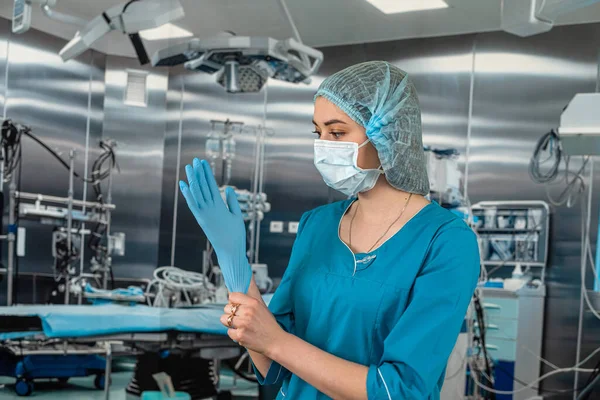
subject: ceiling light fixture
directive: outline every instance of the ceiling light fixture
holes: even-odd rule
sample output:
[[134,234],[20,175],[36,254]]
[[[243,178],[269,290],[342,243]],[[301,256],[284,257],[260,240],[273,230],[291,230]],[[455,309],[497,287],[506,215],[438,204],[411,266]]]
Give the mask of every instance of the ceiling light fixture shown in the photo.
[[448,4],[443,0],[365,0],[384,13],[389,14],[405,13],[409,12],[430,10],[437,9],[448,8]]
[[153,40],[161,40],[182,38],[191,37],[194,35],[191,32],[176,25],[171,23],[166,24],[152,29],[143,30],[139,32],[140,35],[143,39],[152,41]]

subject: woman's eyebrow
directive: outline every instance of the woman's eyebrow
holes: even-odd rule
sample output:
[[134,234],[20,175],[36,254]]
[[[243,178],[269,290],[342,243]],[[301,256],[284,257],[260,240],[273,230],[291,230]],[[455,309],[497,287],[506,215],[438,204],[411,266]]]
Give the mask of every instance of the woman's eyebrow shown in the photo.
[[[325,126],[328,126],[334,124],[346,124],[345,122],[337,119],[333,119],[324,123]],[[313,120],[312,123],[317,126],[319,125]]]

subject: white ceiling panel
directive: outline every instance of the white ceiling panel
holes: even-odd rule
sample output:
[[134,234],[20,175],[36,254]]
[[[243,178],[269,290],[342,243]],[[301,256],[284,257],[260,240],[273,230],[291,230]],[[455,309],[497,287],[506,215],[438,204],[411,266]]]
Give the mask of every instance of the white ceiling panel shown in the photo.
[[[317,47],[424,37],[440,36],[500,30],[501,0],[446,0],[450,7],[443,9],[392,15],[384,14],[365,0],[288,0],[287,4],[303,40],[308,45]],[[277,0],[181,0],[186,13],[185,18],[175,24],[192,32],[198,37],[209,37],[227,29],[239,35],[268,36],[281,39],[292,36],[292,31],[282,14]],[[56,10],[90,20],[110,7],[123,2],[118,0],[58,0]],[[71,39],[75,33],[76,27],[56,22],[45,17],[39,8],[35,6],[32,27],[66,39]],[[113,32],[99,41],[95,48],[106,53],[133,57],[135,54],[127,38],[119,33]],[[561,17],[556,23],[560,25],[596,22],[600,21],[600,3]],[[1,0],[0,16],[10,18],[12,11],[12,0]],[[177,40],[146,42],[149,54]]]

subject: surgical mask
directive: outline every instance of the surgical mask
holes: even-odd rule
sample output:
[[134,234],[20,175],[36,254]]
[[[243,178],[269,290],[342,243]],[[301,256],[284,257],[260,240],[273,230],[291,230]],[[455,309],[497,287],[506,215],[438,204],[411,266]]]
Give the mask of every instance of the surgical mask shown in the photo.
[[374,187],[379,177],[384,172],[380,169],[362,169],[358,167],[357,162],[359,150],[369,142],[369,139],[359,146],[357,143],[351,142],[328,141],[316,139],[314,145],[314,163],[327,185],[332,188],[339,191],[348,196],[353,196],[360,192],[368,191]]

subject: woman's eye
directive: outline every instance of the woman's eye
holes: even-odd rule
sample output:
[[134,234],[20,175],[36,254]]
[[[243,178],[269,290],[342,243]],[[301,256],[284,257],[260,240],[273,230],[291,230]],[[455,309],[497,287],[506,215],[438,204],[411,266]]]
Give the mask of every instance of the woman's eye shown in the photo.
[[319,137],[321,137],[321,133],[315,130],[315,131],[312,132],[317,135]]
[[331,136],[332,134],[336,139],[340,139],[344,134],[343,132],[331,132]]

